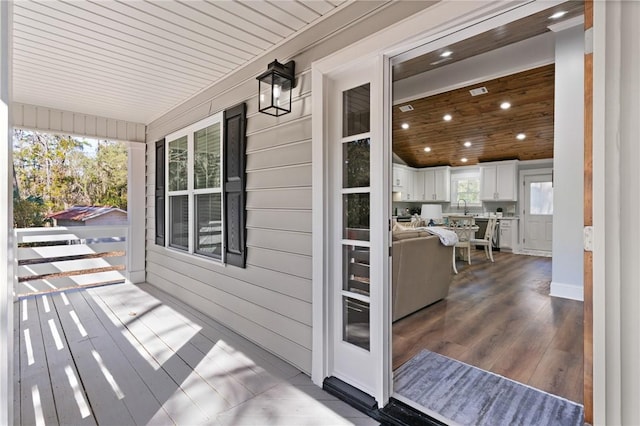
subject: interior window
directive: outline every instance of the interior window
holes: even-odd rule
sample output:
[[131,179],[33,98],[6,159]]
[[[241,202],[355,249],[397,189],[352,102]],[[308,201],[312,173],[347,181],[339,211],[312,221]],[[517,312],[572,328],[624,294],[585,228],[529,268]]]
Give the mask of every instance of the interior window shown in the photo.
[[451,199],[453,204],[459,201],[466,201],[467,205],[474,205],[481,206],[480,195],[480,178],[479,173],[471,174],[465,174],[459,175],[452,175],[451,180]]

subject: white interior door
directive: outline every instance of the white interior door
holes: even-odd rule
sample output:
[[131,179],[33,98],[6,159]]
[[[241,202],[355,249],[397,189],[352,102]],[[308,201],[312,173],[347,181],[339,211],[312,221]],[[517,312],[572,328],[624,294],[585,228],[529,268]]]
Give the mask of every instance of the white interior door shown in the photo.
[[381,185],[383,181],[380,115],[373,106],[380,105],[380,83],[374,80],[376,61],[367,68],[352,69],[330,78],[328,95],[330,176],[328,216],[330,220],[329,268],[330,288],[329,330],[331,330],[329,370],[330,374],[372,395],[380,402],[384,345],[382,318],[383,271],[388,270],[379,259],[388,259],[388,250],[384,250],[385,232]]
[[551,252],[552,248],[552,242],[553,202],[553,183],[551,174],[544,174],[542,175],[529,175],[524,178],[525,195],[523,248],[529,250],[546,251]]

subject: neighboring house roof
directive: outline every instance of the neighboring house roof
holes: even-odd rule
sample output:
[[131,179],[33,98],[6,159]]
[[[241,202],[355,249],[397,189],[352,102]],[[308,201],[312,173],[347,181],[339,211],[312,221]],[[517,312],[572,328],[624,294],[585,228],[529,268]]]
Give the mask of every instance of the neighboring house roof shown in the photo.
[[111,212],[119,212],[125,214],[126,216],[127,212],[119,208],[104,206],[75,206],[56,213],[52,213],[46,217],[58,220],[67,220],[84,221],[98,217]]

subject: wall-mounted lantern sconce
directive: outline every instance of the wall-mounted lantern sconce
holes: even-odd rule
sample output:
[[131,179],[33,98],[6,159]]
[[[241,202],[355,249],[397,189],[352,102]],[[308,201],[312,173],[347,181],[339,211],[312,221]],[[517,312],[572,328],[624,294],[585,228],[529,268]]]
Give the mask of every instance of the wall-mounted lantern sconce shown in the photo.
[[256,78],[259,80],[259,111],[273,116],[280,116],[291,112],[291,91],[295,86],[295,62],[291,61],[283,65],[276,60],[268,65],[268,70]]

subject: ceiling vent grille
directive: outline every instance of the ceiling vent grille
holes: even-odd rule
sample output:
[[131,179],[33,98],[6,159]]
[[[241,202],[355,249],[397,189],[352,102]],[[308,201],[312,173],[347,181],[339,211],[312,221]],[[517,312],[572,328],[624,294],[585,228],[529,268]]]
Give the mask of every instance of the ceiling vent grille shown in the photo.
[[469,91],[472,96],[476,96],[488,93],[488,89],[487,88],[483,86],[484,87],[479,87],[471,90]]
[[404,105],[399,107],[400,111],[403,112],[413,111],[414,109],[412,105]]

